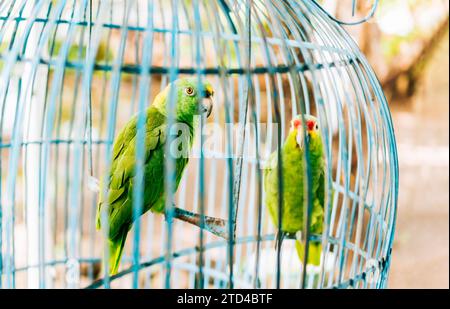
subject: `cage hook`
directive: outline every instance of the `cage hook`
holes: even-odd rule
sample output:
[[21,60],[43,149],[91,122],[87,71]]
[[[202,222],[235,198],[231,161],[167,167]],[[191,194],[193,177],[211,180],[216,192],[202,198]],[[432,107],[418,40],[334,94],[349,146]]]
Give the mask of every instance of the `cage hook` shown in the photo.
[[[325,9],[315,0],[313,0],[313,3],[317,5],[317,7],[321,10],[330,18],[337,23],[341,25],[345,25],[350,26],[358,25],[368,21],[369,20],[373,17],[375,13],[379,3],[379,0],[374,0],[374,1],[370,10],[368,14],[364,17],[355,21],[351,22],[345,21],[335,17]],[[356,11],[356,6],[357,0],[353,0],[352,3],[352,16],[354,16]]]

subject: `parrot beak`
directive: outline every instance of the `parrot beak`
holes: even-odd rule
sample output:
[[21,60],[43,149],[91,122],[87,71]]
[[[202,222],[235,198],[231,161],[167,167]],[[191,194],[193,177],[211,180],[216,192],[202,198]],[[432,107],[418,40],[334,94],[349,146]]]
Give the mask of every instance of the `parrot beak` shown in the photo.
[[204,98],[202,106],[203,111],[204,113],[205,111],[207,119],[209,117],[212,111],[213,107],[213,101],[212,96],[209,96]]
[[297,144],[301,150],[303,147],[303,143],[304,139],[303,136],[303,132],[300,127],[298,130],[297,128],[296,140]]
[[311,136],[310,137],[310,132],[306,132],[306,135],[304,139],[304,134],[302,129],[300,126],[297,130],[296,139],[296,141],[299,147],[302,149],[304,145],[305,140],[306,138],[306,143],[309,143]]

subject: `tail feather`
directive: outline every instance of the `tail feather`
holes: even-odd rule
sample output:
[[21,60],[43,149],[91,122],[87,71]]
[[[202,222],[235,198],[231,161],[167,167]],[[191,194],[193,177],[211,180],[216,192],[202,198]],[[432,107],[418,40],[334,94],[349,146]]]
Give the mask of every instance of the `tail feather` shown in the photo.
[[[320,266],[320,259],[321,257],[322,247],[321,243],[311,243],[310,241],[309,245],[308,258],[307,264],[311,264],[316,266]],[[305,246],[303,242],[298,240],[296,240],[296,249],[300,260],[303,261],[304,259]]]
[[123,250],[128,232],[128,229],[122,229],[122,232],[118,233],[120,234],[114,238],[109,240],[109,252],[110,250],[109,265],[110,275],[113,275],[117,273],[119,268],[120,263]]

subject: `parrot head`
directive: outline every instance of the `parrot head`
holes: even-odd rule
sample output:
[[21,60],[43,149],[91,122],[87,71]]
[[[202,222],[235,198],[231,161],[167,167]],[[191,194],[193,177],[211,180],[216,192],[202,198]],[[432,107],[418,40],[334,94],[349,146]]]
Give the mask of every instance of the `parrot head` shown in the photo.
[[213,87],[209,82],[205,80],[200,84],[198,78],[182,78],[172,82],[166,88],[155,100],[154,105],[163,112],[165,113],[166,109],[166,105],[168,101],[168,97],[172,87],[177,99],[175,109],[176,107],[176,118],[181,119],[187,116],[190,116],[204,114],[208,117],[210,116],[213,106],[213,102],[212,100],[214,93]]
[[[315,139],[320,136],[318,122],[317,118],[311,115],[304,114],[302,120],[302,116],[300,115],[295,116],[291,121],[291,131],[296,133],[296,141],[299,147],[303,149],[304,141],[304,137],[306,137],[308,143],[311,139]],[[303,119],[305,122],[305,127],[306,131],[304,135],[303,128],[304,128],[302,123]]]

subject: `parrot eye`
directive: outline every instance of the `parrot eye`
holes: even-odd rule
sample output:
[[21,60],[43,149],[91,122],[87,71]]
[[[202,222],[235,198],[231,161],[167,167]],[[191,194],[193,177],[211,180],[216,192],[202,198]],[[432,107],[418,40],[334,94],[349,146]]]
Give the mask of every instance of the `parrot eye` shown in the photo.
[[194,96],[195,94],[195,92],[193,88],[192,87],[188,87],[185,89],[185,93],[189,96]]
[[317,122],[315,125],[315,130],[318,130],[319,128]]

